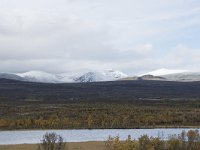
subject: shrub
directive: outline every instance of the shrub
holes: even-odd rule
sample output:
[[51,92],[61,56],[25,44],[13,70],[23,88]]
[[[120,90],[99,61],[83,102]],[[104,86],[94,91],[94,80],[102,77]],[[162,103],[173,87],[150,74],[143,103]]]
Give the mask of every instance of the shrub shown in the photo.
[[66,144],[64,143],[63,138],[59,135],[58,135],[55,133],[46,133],[43,137],[42,141],[40,142],[42,143],[38,145],[38,150],[66,150]]

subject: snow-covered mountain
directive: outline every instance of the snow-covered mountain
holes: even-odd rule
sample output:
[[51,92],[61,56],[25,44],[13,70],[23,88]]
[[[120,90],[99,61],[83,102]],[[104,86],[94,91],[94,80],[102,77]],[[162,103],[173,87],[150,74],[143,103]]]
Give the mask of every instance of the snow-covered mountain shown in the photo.
[[147,75],[160,76],[172,74],[183,73],[190,72],[186,70],[174,70],[163,68],[161,69],[160,69],[153,71],[145,73],[139,76]]
[[49,73],[41,71],[30,71],[28,72],[23,73],[15,74],[23,78],[27,81],[36,82],[52,83],[58,83],[59,81],[59,76],[58,76],[54,74]]
[[25,81],[24,78],[21,77],[17,75],[9,73],[0,73],[0,78],[9,79],[23,81]]
[[185,72],[183,73],[179,73],[173,74],[163,75],[162,77],[166,78],[168,81],[174,81],[185,82],[200,81],[200,72]]
[[79,77],[75,79],[75,81],[80,82],[89,82],[104,81],[112,81],[128,77],[129,76],[119,71],[110,70],[106,70],[102,72],[88,72]]
[[62,83],[81,82],[91,82],[108,81],[112,81],[127,77],[129,76],[119,71],[110,70],[106,70],[104,71],[98,71],[82,72],[72,73],[54,74],[41,71],[29,71],[29,72],[13,74],[14,75],[17,77],[21,78],[24,81],[36,82],[51,83]]
[[200,81],[200,72],[193,72],[186,70],[172,70],[163,68],[163,69],[156,70],[151,72],[146,73],[146,75],[158,76],[163,78],[163,80],[170,81],[186,82],[195,81]]
[[175,70],[163,69],[159,69],[139,76],[135,76],[131,77],[119,71],[112,70],[96,71],[90,71],[72,72],[60,74],[54,74],[41,71],[31,71],[23,73],[16,73],[18,74],[10,73],[0,73],[0,78],[10,79],[22,81],[36,82],[49,83],[64,83],[85,82],[98,82],[105,81],[126,80],[150,80],[171,81],[187,82],[194,81],[200,81],[200,72],[190,72],[186,70]]

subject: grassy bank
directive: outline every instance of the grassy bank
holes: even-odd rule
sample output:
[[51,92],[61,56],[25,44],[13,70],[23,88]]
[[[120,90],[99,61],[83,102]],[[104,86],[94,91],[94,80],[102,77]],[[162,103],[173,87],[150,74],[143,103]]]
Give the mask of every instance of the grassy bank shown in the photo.
[[[105,144],[105,142],[75,142],[73,143],[67,143],[68,146],[70,150],[104,150]],[[0,145],[0,150],[36,150],[37,148],[37,144],[23,144],[19,145]]]

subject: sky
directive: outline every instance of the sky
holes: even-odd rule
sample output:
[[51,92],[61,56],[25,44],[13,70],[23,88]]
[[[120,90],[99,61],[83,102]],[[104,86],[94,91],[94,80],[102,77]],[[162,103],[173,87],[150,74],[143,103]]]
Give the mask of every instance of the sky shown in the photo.
[[177,69],[181,69],[195,71],[200,71],[199,65],[200,63],[200,0],[0,0],[0,72],[14,72],[18,73],[33,70],[39,70],[54,73],[61,73],[82,70],[101,70],[110,69],[119,70],[128,74],[136,74],[155,70],[160,68]]

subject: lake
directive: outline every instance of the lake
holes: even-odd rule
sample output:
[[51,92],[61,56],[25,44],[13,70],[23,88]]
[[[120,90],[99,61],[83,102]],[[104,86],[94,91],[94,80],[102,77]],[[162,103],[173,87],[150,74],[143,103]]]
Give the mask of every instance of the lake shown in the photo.
[[[184,130],[185,131],[191,130],[191,129],[178,128],[172,128],[170,129],[104,129],[84,130],[29,130],[9,131],[0,131],[0,145],[19,144],[30,144],[39,143],[45,133],[54,132],[62,136],[66,142],[76,142],[97,141],[105,141],[108,137],[109,135],[114,136],[120,136],[121,141],[122,140],[126,139],[129,134],[133,139],[137,139],[142,135],[146,135],[154,137],[160,137],[163,139],[167,139],[170,135],[179,134]],[[193,130],[195,130],[196,129],[192,129]]]

